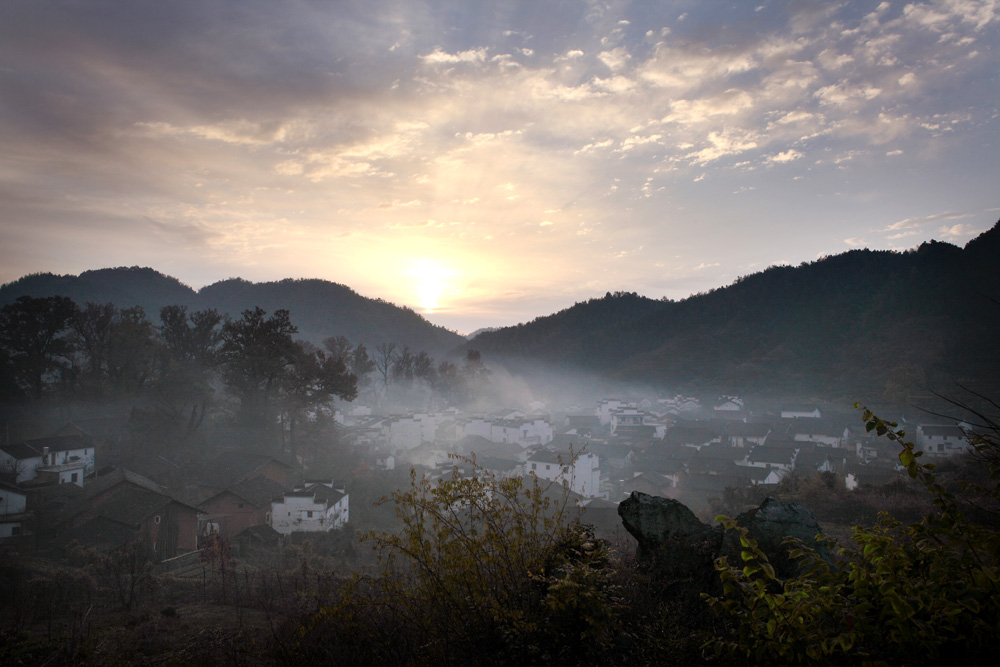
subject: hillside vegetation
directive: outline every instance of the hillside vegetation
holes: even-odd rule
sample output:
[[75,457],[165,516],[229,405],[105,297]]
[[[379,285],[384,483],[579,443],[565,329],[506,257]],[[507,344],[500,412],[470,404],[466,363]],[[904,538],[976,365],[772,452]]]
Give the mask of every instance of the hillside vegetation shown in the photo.
[[317,344],[328,336],[342,336],[371,348],[386,340],[438,355],[459,345],[464,339],[455,333],[429,322],[411,309],[397,306],[384,300],[363,297],[344,285],[317,279],[255,283],[237,278],[220,281],[196,291],[172,277],[164,275],[150,268],[125,267],[82,272],[79,276],[44,273],[29,275],[0,287],[0,306],[12,303],[21,296],[41,297],[66,296],[79,305],[111,303],[120,308],[142,307],[147,314],[154,316],[165,306],[178,305],[194,310],[214,309],[235,318],[245,310],[260,307],[269,312],[281,309],[288,310],[298,329],[300,337]]
[[925,378],[929,386],[945,382],[977,383],[990,394],[1000,369],[1000,349],[994,343],[1000,320],[1000,225],[962,247],[933,241],[907,252],[855,250],[797,266],[777,266],[739,279],[731,285],[679,301],[656,301],[631,293],[610,293],[525,324],[483,333],[466,345],[513,366],[528,367],[542,361],[552,365],[581,367],[612,377],[669,386],[714,387],[736,391],[792,391],[815,387],[836,391],[883,384],[887,377],[910,375]]

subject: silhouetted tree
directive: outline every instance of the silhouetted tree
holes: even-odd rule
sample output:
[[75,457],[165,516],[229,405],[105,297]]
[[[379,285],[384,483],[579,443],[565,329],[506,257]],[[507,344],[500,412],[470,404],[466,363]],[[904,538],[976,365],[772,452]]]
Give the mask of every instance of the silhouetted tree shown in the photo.
[[35,298],[24,296],[0,309],[0,346],[7,355],[15,381],[36,399],[41,399],[48,378],[52,373],[68,368],[73,350],[72,340],[68,335],[77,307],[71,299],[59,296]]
[[111,303],[99,304],[88,302],[85,307],[77,312],[72,324],[74,345],[83,357],[77,379],[80,388],[85,395],[97,398],[107,390],[107,361],[112,343],[112,339],[115,320],[118,314],[117,308]]
[[136,306],[120,311],[114,321],[111,332],[110,344],[107,351],[107,372],[113,391],[119,395],[134,395],[146,387],[153,377],[157,345],[152,324],[146,317],[143,307]]
[[396,360],[395,350],[397,345],[393,342],[383,342],[376,346],[373,359],[376,372],[381,376],[384,391],[387,396],[388,390],[389,378]]
[[300,354],[291,337],[298,331],[291,322],[287,310],[277,310],[269,318],[259,306],[251,310],[244,310],[240,319],[227,322],[222,326],[220,358],[222,365],[222,375],[228,389],[240,402],[239,416],[244,423],[252,427],[261,427],[274,423],[277,407],[275,403],[287,374]]
[[346,362],[352,352],[353,346],[347,338],[342,336],[324,338],[323,343],[324,347],[332,358],[344,360]]

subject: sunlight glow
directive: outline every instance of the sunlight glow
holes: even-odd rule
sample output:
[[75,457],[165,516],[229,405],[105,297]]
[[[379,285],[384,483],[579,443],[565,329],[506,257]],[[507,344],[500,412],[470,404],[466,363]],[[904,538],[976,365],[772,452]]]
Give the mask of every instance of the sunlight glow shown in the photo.
[[414,259],[406,275],[413,280],[413,287],[418,305],[426,313],[432,313],[441,308],[443,298],[450,293],[450,285],[456,274],[453,270],[436,261],[427,259]]

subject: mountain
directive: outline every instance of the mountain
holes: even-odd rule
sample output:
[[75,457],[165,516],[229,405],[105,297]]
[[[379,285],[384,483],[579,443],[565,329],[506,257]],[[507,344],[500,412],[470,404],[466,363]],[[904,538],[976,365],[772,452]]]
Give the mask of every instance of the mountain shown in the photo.
[[319,344],[324,337],[344,335],[353,343],[363,343],[370,348],[382,342],[389,341],[438,356],[460,345],[464,338],[442,327],[432,324],[411,309],[400,307],[383,300],[363,297],[344,285],[322,280],[288,280],[264,283],[253,283],[237,278],[214,283],[197,291],[168,276],[149,268],[132,267],[87,271],[78,275],[32,274],[0,287],[0,305],[10,303],[22,296],[68,296],[81,306],[87,303],[112,303],[121,308],[141,305],[154,323],[162,306],[178,304],[196,310],[214,308],[235,318],[244,310],[259,306],[269,313],[281,308],[289,310],[292,322],[299,328],[299,337]]
[[1000,329],[1000,223],[962,248],[933,240],[907,252],[855,250],[797,266],[777,266],[739,279],[731,285],[679,301],[658,301],[627,293],[607,294],[529,323],[482,333],[461,349],[474,347],[488,360],[500,361],[512,369],[579,368],[610,377],[670,386],[725,388],[740,391],[821,389],[826,392],[853,391],[862,386],[882,391],[888,379],[915,374],[926,378],[930,387],[959,383],[996,386],[1000,373],[1000,347],[996,343]]

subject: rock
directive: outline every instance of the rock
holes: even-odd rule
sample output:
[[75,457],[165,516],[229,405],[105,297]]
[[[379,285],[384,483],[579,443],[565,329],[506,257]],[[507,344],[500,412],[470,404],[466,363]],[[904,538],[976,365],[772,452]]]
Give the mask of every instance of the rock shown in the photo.
[[[828,548],[816,539],[822,531],[812,512],[803,505],[781,501],[768,496],[759,507],[740,514],[736,518],[738,524],[748,529],[748,536],[758,542],[758,546],[768,557],[778,576],[789,576],[796,572],[796,563],[788,557],[788,548],[781,543],[789,537],[798,539],[818,553],[822,557],[829,560],[830,556]],[[723,548],[724,553],[738,555],[740,549],[737,537],[733,533],[726,536]]]
[[[719,525],[714,527],[700,521],[688,507],[675,500],[634,492],[619,505],[618,512],[626,529],[639,543],[638,557],[654,567],[663,576],[696,580],[714,577],[714,560],[721,556],[735,557],[739,562],[740,544],[736,533],[725,533]],[[780,577],[794,574],[796,565],[788,556],[788,549],[781,543],[788,537],[798,538],[825,558],[829,558],[828,549],[815,539],[822,532],[812,512],[800,505],[767,498],[759,507],[739,515],[736,521],[748,530],[748,534],[768,557]]]
[[681,578],[700,578],[713,573],[713,559],[720,549],[722,542],[722,528],[714,528],[700,521],[688,507],[675,500],[652,496],[639,492],[633,492],[629,498],[619,504],[618,510],[626,530],[636,538],[639,544],[638,558],[654,565],[659,573],[665,576]]

